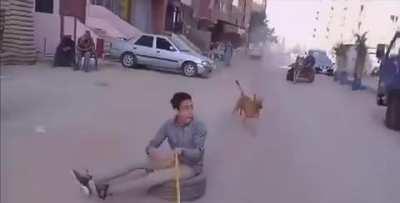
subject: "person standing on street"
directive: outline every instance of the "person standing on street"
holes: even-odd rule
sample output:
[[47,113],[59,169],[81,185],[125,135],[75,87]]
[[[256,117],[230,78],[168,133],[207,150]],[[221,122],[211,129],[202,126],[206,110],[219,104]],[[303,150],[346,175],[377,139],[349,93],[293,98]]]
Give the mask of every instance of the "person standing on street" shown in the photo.
[[224,60],[225,66],[229,66],[231,65],[231,61],[233,54],[233,46],[231,42],[229,41],[227,41],[225,45],[224,56]]
[[208,57],[212,60],[214,61],[215,60],[216,52],[216,43],[211,42],[210,44]]
[[[183,179],[193,177],[202,173],[204,149],[207,132],[205,125],[200,121],[194,117],[192,97],[188,94],[184,92],[179,92],[174,94],[170,102],[174,110],[176,110],[176,114],[173,118],[166,121],[161,127],[156,135],[150,142],[146,148],[146,152],[148,159],[145,163],[134,164],[119,171],[115,171],[106,176],[93,178],[93,176],[88,174],[84,174],[72,169],[73,178],[76,179],[85,194],[89,196],[93,193],[97,194],[98,198],[104,199],[111,194],[123,192],[138,187],[149,187],[163,183],[175,179],[174,157],[175,153],[179,155],[180,171],[180,177]],[[129,180],[129,174],[138,169],[145,169],[150,172],[145,176],[136,180]],[[163,153],[158,149],[165,140],[173,151],[167,153]]]

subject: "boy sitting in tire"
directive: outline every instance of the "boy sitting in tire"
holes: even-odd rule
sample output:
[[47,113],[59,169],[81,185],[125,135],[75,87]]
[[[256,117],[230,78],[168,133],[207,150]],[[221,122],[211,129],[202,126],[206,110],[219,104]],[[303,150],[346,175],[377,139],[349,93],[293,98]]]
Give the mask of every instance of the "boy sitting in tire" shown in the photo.
[[[90,196],[94,193],[99,199],[106,199],[110,194],[114,194],[126,191],[133,188],[142,187],[150,187],[175,179],[174,157],[174,153],[179,154],[180,172],[181,179],[188,178],[198,175],[202,172],[203,164],[204,146],[207,133],[205,125],[200,121],[194,118],[193,111],[193,103],[190,95],[183,92],[174,93],[174,95],[170,102],[174,110],[176,110],[176,114],[173,118],[168,120],[163,124],[154,138],[150,142],[146,148],[146,153],[149,160],[145,163],[133,164],[121,170],[112,172],[108,175],[103,177],[94,177],[88,174],[84,174],[72,169],[72,175],[86,195]],[[127,180],[129,174],[138,169],[146,169],[148,175],[136,180]],[[161,152],[158,148],[166,140],[173,151],[166,154]]]

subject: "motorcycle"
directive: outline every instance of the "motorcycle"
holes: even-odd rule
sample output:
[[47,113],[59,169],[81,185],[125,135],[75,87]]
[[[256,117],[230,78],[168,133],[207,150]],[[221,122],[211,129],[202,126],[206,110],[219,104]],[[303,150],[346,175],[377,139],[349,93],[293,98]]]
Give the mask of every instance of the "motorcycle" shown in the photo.
[[290,68],[287,73],[286,78],[289,81],[293,81],[291,82],[296,83],[301,80],[311,83],[314,81],[315,77],[315,70],[311,67],[305,67],[304,64],[304,57],[298,57],[295,63],[289,65]]

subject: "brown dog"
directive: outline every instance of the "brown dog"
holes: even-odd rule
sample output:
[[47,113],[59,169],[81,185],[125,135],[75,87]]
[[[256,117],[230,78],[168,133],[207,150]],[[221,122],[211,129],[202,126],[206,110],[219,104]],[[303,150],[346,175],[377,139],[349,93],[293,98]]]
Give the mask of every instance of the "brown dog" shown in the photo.
[[246,95],[243,90],[239,82],[236,80],[235,82],[241,92],[241,95],[238,100],[234,109],[233,108],[233,113],[238,112],[239,112],[240,116],[244,116],[243,121],[247,118],[259,118],[260,111],[263,107],[263,100],[256,97],[255,93],[252,100],[248,95]]

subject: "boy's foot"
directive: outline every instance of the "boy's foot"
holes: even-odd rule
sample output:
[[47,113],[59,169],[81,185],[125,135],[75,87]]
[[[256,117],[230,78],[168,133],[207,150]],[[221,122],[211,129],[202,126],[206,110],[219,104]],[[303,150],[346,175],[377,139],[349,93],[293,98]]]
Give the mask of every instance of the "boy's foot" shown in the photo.
[[79,172],[75,170],[71,170],[71,173],[76,181],[79,185],[86,196],[90,196],[92,194],[92,190],[89,185],[89,181],[92,180],[92,176],[88,175],[83,175],[79,173]]
[[109,196],[112,194],[108,193],[109,185],[107,184],[100,185],[96,185],[94,181],[92,180],[90,180],[89,183],[90,188],[93,188],[96,193],[98,197],[99,198],[103,200],[105,200],[107,196]]

